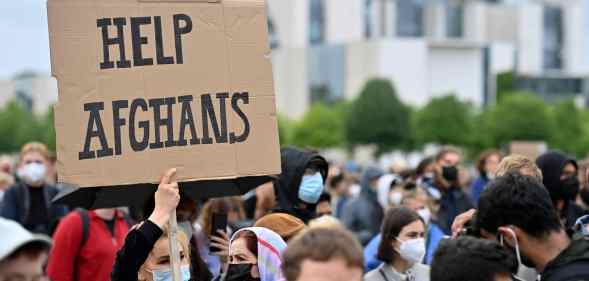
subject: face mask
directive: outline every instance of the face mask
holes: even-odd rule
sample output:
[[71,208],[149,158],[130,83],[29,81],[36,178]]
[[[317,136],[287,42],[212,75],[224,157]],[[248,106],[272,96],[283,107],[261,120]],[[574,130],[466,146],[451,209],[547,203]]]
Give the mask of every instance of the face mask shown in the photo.
[[302,201],[306,203],[313,204],[317,203],[324,189],[323,178],[320,172],[317,172],[313,175],[307,175],[303,176],[299,189],[298,196]]
[[191,223],[189,222],[191,221],[181,221],[183,222],[178,222],[178,226],[180,230],[184,232],[189,240],[193,237],[193,228]]
[[394,192],[389,194],[389,202],[394,205],[397,206],[401,204],[402,198],[402,193],[398,192]]
[[424,257],[426,252],[425,241],[423,238],[412,239],[404,241],[402,241],[397,238],[395,239],[400,242],[399,253],[403,259],[412,264],[417,263],[421,263]]
[[42,183],[45,177],[46,169],[45,165],[38,163],[31,163],[25,165],[17,171],[17,176],[21,179],[26,183],[30,185],[37,185]]
[[429,209],[428,208],[424,208],[417,211],[418,215],[423,219],[426,225],[428,224],[431,217],[431,213]]
[[[520,251],[517,237],[514,231],[513,230],[508,228],[507,230],[508,232],[513,238],[515,242],[515,252],[519,266],[523,266],[531,268],[534,268],[535,266],[532,261],[528,258],[520,254]],[[506,246],[506,243],[504,243],[504,239],[502,234],[500,237],[500,243],[502,246]],[[511,248],[508,244],[507,247]]]
[[443,178],[449,182],[455,182],[458,178],[458,171],[457,167],[453,166],[448,166],[450,167],[443,167],[442,170],[442,174]]
[[574,201],[576,198],[579,192],[580,187],[580,184],[576,175],[574,175],[562,180],[561,179],[561,184],[562,192],[564,199],[568,201],[570,200]]
[[[166,270],[159,270],[153,271],[153,280],[156,281],[169,281],[173,280],[172,272],[170,268]],[[190,269],[188,265],[183,265],[181,266],[181,270],[182,280],[185,281],[189,281],[190,279]]]
[[259,278],[253,278],[251,275],[251,271],[254,264],[229,264],[225,281],[256,281],[261,279]]

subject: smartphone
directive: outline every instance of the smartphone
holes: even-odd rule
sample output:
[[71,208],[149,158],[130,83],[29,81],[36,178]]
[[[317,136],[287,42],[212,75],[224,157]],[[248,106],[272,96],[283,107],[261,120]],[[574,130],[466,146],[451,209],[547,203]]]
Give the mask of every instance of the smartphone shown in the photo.
[[[225,213],[213,213],[212,215],[211,226],[212,224],[211,231],[211,236],[220,236],[218,232],[219,230],[226,231],[227,227],[227,214]],[[212,253],[221,251],[222,250],[218,248],[213,246],[210,246],[210,252]]]

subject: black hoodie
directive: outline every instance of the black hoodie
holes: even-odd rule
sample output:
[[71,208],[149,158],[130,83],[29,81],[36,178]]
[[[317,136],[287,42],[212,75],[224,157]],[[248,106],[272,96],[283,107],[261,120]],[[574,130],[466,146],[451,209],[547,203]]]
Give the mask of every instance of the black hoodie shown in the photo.
[[589,281],[589,240],[579,237],[575,239],[571,240],[571,244],[555,258],[555,259],[548,263],[544,271],[541,275],[542,277],[541,281]]
[[586,213],[569,198],[566,198],[566,193],[563,189],[561,179],[562,171],[566,164],[571,163],[578,169],[577,162],[573,159],[560,152],[554,151],[550,151],[540,156],[535,162],[542,172],[543,179],[543,183],[549,192],[552,200],[555,204],[559,200],[565,200],[565,204],[564,209],[561,214],[562,218],[566,220],[565,227],[568,229],[572,227],[576,221],[575,220]]
[[282,172],[275,186],[275,192],[277,200],[277,212],[282,212],[290,214],[297,217],[306,223],[314,217],[316,204],[306,204],[308,209],[303,209],[297,208],[298,203],[304,203],[298,198],[298,194],[301,181],[306,169],[311,163],[315,163],[319,171],[323,176],[324,184],[328,173],[328,163],[324,158],[316,153],[299,149],[297,148],[289,147],[281,150]]

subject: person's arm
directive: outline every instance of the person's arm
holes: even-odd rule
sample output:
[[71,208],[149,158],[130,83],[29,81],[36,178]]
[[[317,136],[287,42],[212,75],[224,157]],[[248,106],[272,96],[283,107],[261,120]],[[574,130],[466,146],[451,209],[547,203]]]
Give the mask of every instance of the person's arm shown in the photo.
[[177,182],[172,182],[172,179],[176,172],[176,169],[169,169],[162,178],[155,194],[155,207],[153,212],[148,219],[137,228],[130,231],[125,240],[125,243],[117,255],[111,276],[111,281],[133,281],[138,279],[138,272],[152,250],[154,245],[164,232],[162,230],[168,222],[171,212],[177,208],[180,198]]
[[64,218],[58,226],[53,238],[53,246],[50,253],[47,268],[47,273],[51,280],[56,281],[69,281],[76,280],[78,276],[74,276],[76,263],[76,258],[79,254],[82,237],[82,221],[80,215],[76,212],[74,212]]

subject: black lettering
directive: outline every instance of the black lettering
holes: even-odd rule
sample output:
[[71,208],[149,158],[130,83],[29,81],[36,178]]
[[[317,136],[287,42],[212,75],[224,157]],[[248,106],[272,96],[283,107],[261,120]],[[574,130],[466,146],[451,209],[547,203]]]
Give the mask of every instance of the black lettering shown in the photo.
[[177,144],[180,146],[186,146],[187,142],[185,136],[186,126],[189,126],[190,132],[192,136],[190,143],[192,145],[199,144],[200,142],[196,132],[193,115],[191,108],[191,103],[193,100],[193,96],[189,95],[184,96],[178,96],[178,102],[182,104],[180,124],[180,129],[179,136]]
[[161,17],[159,16],[154,16],[154,29],[155,33],[156,49],[157,64],[172,64],[174,63],[174,59],[170,56],[166,57],[164,54],[164,49],[163,45],[162,32]]
[[240,136],[236,136],[235,132],[230,133],[230,143],[232,144],[238,142],[245,142],[249,135],[250,131],[250,125],[249,121],[247,117],[238,105],[238,101],[241,100],[243,101],[243,104],[249,104],[249,92],[244,92],[242,93],[234,93],[232,97],[231,103],[233,111],[241,118],[244,124],[244,131]]
[[215,137],[216,143],[227,143],[227,124],[226,115],[225,100],[228,96],[228,93],[219,93],[215,95],[220,101],[220,111],[221,129],[219,129],[217,118],[211,98],[210,94],[206,94],[201,96],[202,115],[203,129],[203,133],[202,144],[212,144],[212,139],[209,134],[208,128],[209,118]]
[[147,111],[148,107],[146,101],[143,99],[135,99],[131,104],[129,118],[129,132],[130,144],[134,152],[141,151],[145,150],[148,146],[149,142],[149,121],[142,121],[138,122],[138,127],[143,129],[143,139],[139,142],[136,137],[135,130],[135,117],[137,109],[140,108],[144,111]]
[[128,100],[118,100],[112,102],[113,110],[113,121],[114,131],[115,151],[115,155],[122,155],[121,134],[121,127],[126,125],[126,120],[120,117],[120,109],[128,108]]
[[[161,140],[160,131],[160,127],[163,126],[167,127],[167,139],[165,143],[165,147],[171,147],[179,145],[174,141],[173,130],[173,114],[172,107],[176,102],[176,97],[166,97],[168,98],[150,99],[149,102],[149,106],[154,108],[154,115],[155,141],[149,144],[150,149],[162,148],[164,144]],[[163,104],[167,105],[167,118],[161,118],[161,105],[165,105]]]
[[147,37],[142,37],[140,31],[140,26],[142,25],[151,24],[151,17],[131,17],[131,28],[132,38],[133,56],[134,66],[138,66],[153,65],[153,58],[144,58],[142,55],[142,50],[141,46],[148,43]]
[[[97,19],[97,27],[100,27],[102,30],[103,52],[103,62],[100,63],[100,69],[107,69],[114,68],[114,62],[110,60],[109,51],[109,46],[117,44],[119,45],[119,52],[120,58],[117,62],[117,68],[130,68],[131,66],[130,61],[126,59],[125,53],[124,40],[124,35],[123,28],[126,24],[126,18],[115,18],[112,20],[109,18],[103,18],[101,19]],[[108,26],[112,25],[113,20],[117,28],[117,37],[111,38],[108,37]]]
[[[108,143],[101,120],[100,112],[98,111],[104,110],[104,102],[96,102],[94,103],[90,103],[84,104],[84,111],[90,111],[89,119],[87,127],[87,131],[85,141],[84,150],[81,152],[79,152],[79,160],[90,159],[98,157],[98,158],[113,155],[113,148],[108,147]],[[90,150],[92,138],[98,137],[101,145],[102,149],[95,152]],[[96,130],[94,130],[94,124],[96,124]]]
[[[192,31],[192,22],[189,16],[185,14],[176,14],[173,16],[174,24],[175,43],[176,53],[176,64],[183,64],[182,40],[181,35],[188,33]],[[184,21],[185,24],[184,27],[180,27],[180,21]]]

